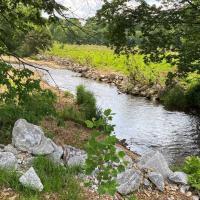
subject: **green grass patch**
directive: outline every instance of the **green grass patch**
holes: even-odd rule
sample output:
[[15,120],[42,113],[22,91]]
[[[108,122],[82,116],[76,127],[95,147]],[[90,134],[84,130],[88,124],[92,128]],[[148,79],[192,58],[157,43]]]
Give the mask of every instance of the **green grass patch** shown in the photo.
[[73,45],[54,43],[54,44],[50,51],[46,52],[47,55],[51,55],[71,59],[81,64],[86,65],[102,70],[121,72],[122,74],[129,75],[131,72],[134,73],[136,72],[138,77],[137,78],[141,80],[145,78],[148,81],[157,81],[164,82],[166,78],[167,73],[174,70],[170,65],[165,62],[158,64],[151,63],[148,65],[144,63],[142,55],[138,55],[130,56],[129,60],[126,59],[128,58],[124,55],[117,56],[112,50],[104,46],[90,45]]
[[83,192],[78,181],[75,177],[75,175],[82,170],[78,167],[72,168],[59,165],[55,164],[47,158],[43,157],[39,157],[34,160],[33,166],[41,180],[44,186],[44,189],[42,193],[24,187],[20,184],[19,179],[20,175],[16,172],[8,171],[4,169],[0,169],[0,187],[8,187],[12,188],[15,192],[19,194],[20,198],[24,200],[29,199],[34,199],[36,200],[43,199],[43,195],[47,194],[56,194],[60,200],[83,200],[84,198]]

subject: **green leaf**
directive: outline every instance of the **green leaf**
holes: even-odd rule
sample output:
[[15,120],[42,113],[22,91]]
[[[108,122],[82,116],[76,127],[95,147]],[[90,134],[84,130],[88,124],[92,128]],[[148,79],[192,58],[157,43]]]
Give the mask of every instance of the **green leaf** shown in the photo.
[[92,121],[88,120],[85,121],[85,122],[87,126],[87,127],[92,129],[94,125]]

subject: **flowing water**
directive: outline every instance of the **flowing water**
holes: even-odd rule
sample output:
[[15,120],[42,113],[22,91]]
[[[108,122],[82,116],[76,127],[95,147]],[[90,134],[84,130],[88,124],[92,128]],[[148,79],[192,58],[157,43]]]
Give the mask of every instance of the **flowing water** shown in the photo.
[[[104,109],[111,108],[114,113],[116,113],[113,120],[113,124],[116,124],[115,134],[120,139],[126,139],[129,148],[134,151],[141,153],[149,149],[156,149],[162,151],[171,163],[176,163],[183,160],[187,155],[200,155],[200,118],[196,116],[191,115],[180,112],[171,112],[164,109],[162,105],[157,105],[145,99],[146,98],[135,97],[125,94],[119,94],[117,88],[109,85],[80,77],[78,73],[63,69],[52,69],[48,68],[53,78],[61,90],[68,90],[75,94],[76,88],[80,83],[95,94],[97,100],[98,106]],[[51,85],[55,85],[48,74],[44,74],[44,79],[48,81]]]

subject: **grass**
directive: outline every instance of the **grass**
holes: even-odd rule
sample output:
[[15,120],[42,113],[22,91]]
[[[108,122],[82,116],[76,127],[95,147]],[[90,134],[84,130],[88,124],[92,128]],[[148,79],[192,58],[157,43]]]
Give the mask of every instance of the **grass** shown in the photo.
[[143,56],[141,55],[130,56],[129,61],[125,55],[118,56],[114,54],[113,50],[110,49],[104,46],[88,45],[73,45],[54,43],[54,44],[50,51],[46,52],[47,55],[51,55],[71,59],[81,64],[86,65],[105,71],[110,71],[119,72],[125,75],[129,75],[131,71],[133,73],[137,72],[137,78],[141,79],[141,80],[145,78],[147,80],[164,82],[166,78],[167,72],[174,70],[170,65],[165,62],[158,64],[151,63],[147,66],[143,61]]
[[12,188],[15,192],[19,194],[20,200],[24,200],[33,199],[38,200],[43,198],[45,194],[51,195],[53,194],[57,196],[61,200],[83,200],[84,198],[83,192],[80,186],[78,180],[74,177],[79,171],[80,173],[80,168],[76,167],[77,168],[62,167],[64,166],[54,164],[53,162],[48,159],[44,157],[39,157],[34,160],[33,166],[41,180],[44,186],[44,192],[40,193],[24,187],[20,184],[19,179],[20,175],[16,172],[8,171],[4,169],[0,169],[0,187],[8,187]]

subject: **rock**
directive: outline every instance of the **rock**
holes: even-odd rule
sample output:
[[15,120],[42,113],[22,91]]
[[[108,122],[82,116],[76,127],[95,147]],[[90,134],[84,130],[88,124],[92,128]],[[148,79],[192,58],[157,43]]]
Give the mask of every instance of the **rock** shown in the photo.
[[54,150],[55,150],[53,145],[52,144],[52,140],[48,138],[44,137],[42,138],[44,139],[42,139],[40,144],[39,145],[34,147],[32,151],[32,154],[35,155],[48,155],[54,152]]
[[159,173],[165,178],[166,178],[171,174],[173,173],[169,168],[168,164],[164,157],[160,152],[156,151],[150,151],[148,152],[142,156],[138,164],[138,166],[142,169],[149,169],[155,172]]
[[154,185],[155,183],[155,185],[160,191],[164,191],[164,179],[162,175],[158,173],[154,172],[150,172],[148,175],[148,177],[151,181]]
[[18,153],[17,149],[12,146],[13,145],[9,144],[8,145],[4,147],[4,151],[6,152],[10,152],[14,154],[15,155],[19,154]]
[[19,119],[15,124],[13,129],[12,136],[12,143],[18,150],[25,151],[31,153],[35,155],[44,155],[51,154],[54,150],[54,148],[52,144],[52,141],[44,136],[44,133],[40,127],[27,122],[25,119]]
[[55,145],[54,148],[54,152],[50,154],[49,153],[49,157],[53,162],[58,163],[62,163],[62,159],[63,155],[64,151],[63,153],[63,148],[60,146]]
[[120,194],[125,195],[129,194],[135,191],[139,188],[142,181],[142,177],[141,172],[137,171],[133,169],[128,169],[124,172],[123,172],[117,176],[116,180],[119,185],[117,189]]
[[175,172],[172,174],[168,176],[170,177],[168,177],[170,181],[177,183],[184,184],[186,185],[188,181],[188,179],[187,174],[186,174],[183,172]]
[[31,167],[28,171],[21,176],[19,180],[22,185],[26,187],[28,187],[34,190],[42,191],[43,189],[43,184],[42,184],[40,179],[36,173],[33,167]]
[[74,156],[68,159],[70,160],[67,161],[67,165],[72,166],[70,167],[75,166],[83,166],[84,165],[87,158],[87,155],[86,154],[82,154],[84,155]]
[[191,197],[192,196],[192,192],[188,191],[186,194],[187,197]]
[[145,187],[149,187],[151,184],[149,180],[145,178],[143,182],[143,183]]
[[18,163],[17,159],[13,153],[9,152],[0,152],[0,168],[12,170],[13,169],[15,170],[17,167],[17,163]]
[[193,196],[192,195],[192,200],[199,200],[200,199],[199,196],[195,196],[197,195]]
[[184,194],[190,189],[190,186],[186,185],[184,185],[180,187],[180,191],[183,195]]
[[82,165],[81,166],[84,164],[86,159],[87,159],[87,155],[86,152],[79,149],[77,149],[69,145],[65,145],[64,150],[64,154],[63,159],[65,164],[72,166]]

